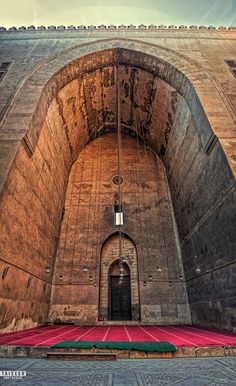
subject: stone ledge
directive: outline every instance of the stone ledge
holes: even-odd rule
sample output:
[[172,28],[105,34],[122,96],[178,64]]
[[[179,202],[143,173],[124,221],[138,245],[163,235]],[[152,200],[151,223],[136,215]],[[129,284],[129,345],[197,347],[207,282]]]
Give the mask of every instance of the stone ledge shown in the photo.
[[[119,350],[107,349],[105,353],[111,354],[115,354],[118,359],[155,359],[188,358],[213,357],[236,356],[236,346],[210,346],[206,347],[182,347],[178,348],[176,352],[168,352],[164,353],[158,352],[147,352],[131,350]],[[53,349],[49,347],[43,346],[39,347],[29,346],[0,346],[0,358],[46,358],[49,351],[53,351]],[[66,353],[97,354],[103,354],[105,350],[93,349],[66,349]],[[59,353],[59,351],[63,353],[65,349],[61,349],[55,348]]]
[[116,354],[112,353],[108,353],[104,351],[99,353],[95,352],[85,352],[87,353],[81,352],[72,352],[68,351],[64,352],[56,352],[52,351],[47,353],[47,359],[52,360],[70,360],[97,361],[112,361],[116,360]]

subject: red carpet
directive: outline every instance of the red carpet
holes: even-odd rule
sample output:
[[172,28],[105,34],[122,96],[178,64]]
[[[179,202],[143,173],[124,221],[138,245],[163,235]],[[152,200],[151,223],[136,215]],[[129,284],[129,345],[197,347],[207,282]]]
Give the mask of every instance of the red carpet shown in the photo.
[[236,335],[232,333],[188,326],[133,326],[129,325],[123,326],[77,326],[66,325],[62,326],[39,327],[26,330],[9,333],[0,334],[0,345],[35,346],[49,346],[67,340],[108,341],[121,341],[140,342],[167,341],[173,344],[177,347],[186,346],[192,347],[207,346],[231,346],[236,345]]

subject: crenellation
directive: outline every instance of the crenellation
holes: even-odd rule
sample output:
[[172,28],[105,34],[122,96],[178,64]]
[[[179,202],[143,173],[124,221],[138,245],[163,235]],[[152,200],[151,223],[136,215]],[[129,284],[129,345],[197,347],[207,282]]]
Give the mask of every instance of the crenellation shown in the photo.
[[31,31],[36,30],[55,30],[53,29],[60,30],[86,30],[101,29],[99,30],[107,29],[111,30],[115,29],[119,29],[136,30],[134,29],[145,30],[174,30],[178,29],[183,30],[221,30],[234,31],[236,28],[235,26],[228,26],[230,27],[222,26],[217,27],[213,26],[205,26],[201,25],[199,26],[193,25],[187,26],[189,25],[168,25],[170,26],[164,25],[152,25],[154,24],[149,25],[141,24],[137,26],[132,24],[128,25],[105,25],[103,24],[98,26],[94,25],[82,25],[76,26],[72,25],[66,26],[67,25],[53,26],[29,26],[27,27],[23,26],[17,27],[13,26],[8,28],[4,27],[0,27],[0,32],[9,31],[23,31],[27,30]]

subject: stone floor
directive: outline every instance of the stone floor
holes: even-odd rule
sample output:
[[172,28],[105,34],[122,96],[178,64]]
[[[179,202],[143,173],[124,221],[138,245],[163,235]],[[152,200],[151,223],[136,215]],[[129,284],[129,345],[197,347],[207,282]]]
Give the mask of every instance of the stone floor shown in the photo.
[[236,357],[219,357],[217,358],[180,359],[140,360],[118,360],[115,362],[49,361],[45,359],[0,359],[0,370],[22,370],[26,371],[26,376],[22,379],[15,379],[7,380],[0,377],[0,384],[9,385],[50,386],[139,386],[225,386],[236,386]]

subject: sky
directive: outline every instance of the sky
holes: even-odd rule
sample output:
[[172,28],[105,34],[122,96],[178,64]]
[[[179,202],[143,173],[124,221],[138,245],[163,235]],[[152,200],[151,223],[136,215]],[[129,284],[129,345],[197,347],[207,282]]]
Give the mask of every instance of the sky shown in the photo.
[[42,25],[78,25],[82,24],[86,25],[113,24],[117,25],[122,24],[143,24],[147,25],[152,24],[158,25],[163,24],[169,25],[173,24],[180,25],[196,25],[231,26],[236,25],[236,0],[117,0],[15,0],[0,0],[0,26],[10,27],[15,25],[16,27],[33,25],[37,26]]

